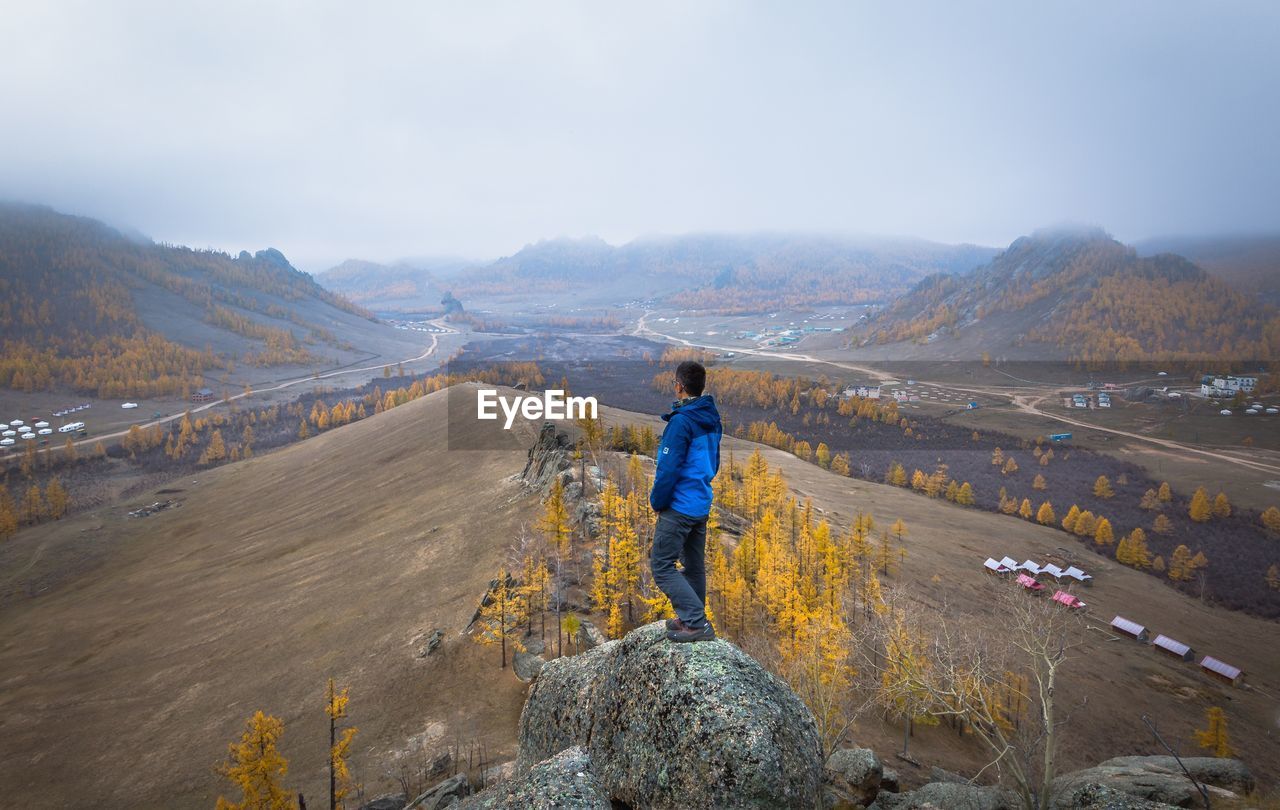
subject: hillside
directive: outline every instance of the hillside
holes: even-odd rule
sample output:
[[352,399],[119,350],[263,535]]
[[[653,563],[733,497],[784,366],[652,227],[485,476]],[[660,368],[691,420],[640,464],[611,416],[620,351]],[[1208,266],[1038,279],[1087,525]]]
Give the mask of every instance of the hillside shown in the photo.
[[334,267],[315,275],[316,282],[326,289],[368,309],[379,311],[431,312],[442,310],[440,300],[451,285],[450,276],[473,265],[466,260],[454,258],[423,258],[388,265],[357,259],[349,259]]
[[352,342],[394,337],[394,330],[375,322],[369,313],[317,284],[310,276],[293,268],[279,251],[270,248],[237,256],[155,243],[120,232],[94,220],[61,214],[43,207],[3,203],[0,207],[0,339],[5,347],[0,362],[0,387],[26,391],[68,390],[100,397],[142,397],[180,394],[200,384],[202,375],[227,372],[235,367],[312,366],[351,361],[368,348]]
[[[780,470],[794,495],[812,498],[818,517],[830,520],[835,534],[845,534],[857,515],[871,515],[879,528],[901,518],[907,527],[901,571],[882,578],[885,589],[897,588],[926,612],[943,612],[986,632],[1001,625],[998,593],[1014,584],[984,573],[982,563],[989,555],[1038,560],[1073,560],[1096,577],[1091,586],[1076,591],[1088,605],[1089,641],[1074,653],[1061,685],[1061,705],[1073,707],[1060,758],[1063,769],[1083,767],[1109,756],[1163,753],[1139,719],[1147,713],[1169,739],[1181,740],[1186,753],[1193,753],[1192,730],[1203,727],[1204,709],[1216,705],[1226,709],[1236,750],[1269,786],[1279,778],[1280,748],[1273,736],[1275,696],[1280,690],[1276,650],[1280,648],[1280,624],[1208,605],[1134,569],[1070,548],[1073,543],[1051,528],[922,497],[902,488],[845,477],[822,469],[787,452],[726,436],[721,454],[734,453],[740,465],[758,448],[771,468]],[[897,758],[890,763],[913,785],[928,780],[931,765],[971,774],[990,760],[973,737],[960,738],[948,725],[916,725],[910,752],[924,765],[918,769]],[[1233,689],[1202,674],[1194,664],[1183,663],[1138,643],[1118,638],[1106,628],[1117,613],[1190,644],[1198,652],[1232,662],[1249,673],[1249,688]],[[854,722],[851,740],[886,756],[902,747],[902,725],[870,711]],[[601,410],[607,422],[661,428],[659,418],[606,407]]]
[[[766,311],[781,304],[809,306],[828,303],[860,303],[883,300],[904,291],[920,278],[934,272],[965,273],[982,264],[994,253],[990,249],[969,245],[952,246],[912,239],[849,238],[799,235],[735,235],[699,234],[671,237],[645,237],[617,247],[597,238],[544,240],[527,246],[513,255],[462,273],[450,283],[454,293],[465,301],[475,298],[506,300],[552,295],[560,302],[617,303],[652,297],[662,298],[677,306],[728,312]],[[393,289],[406,296],[418,294],[397,268],[388,268],[348,284],[323,273],[318,280],[357,299]]]
[[[283,718],[290,785],[320,796],[325,739],[318,696],[327,675],[352,686],[351,722],[360,728],[351,767],[375,794],[386,786],[397,756],[415,738],[431,750],[483,741],[493,763],[512,757],[524,687],[495,663],[496,651],[459,635],[510,543],[533,521],[538,502],[511,478],[525,465],[525,451],[445,450],[481,443],[465,420],[446,425],[447,392],[442,391],[273,453],[181,479],[136,501],[176,497],[182,505],[144,519],[126,518],[126,504],[25,531],[0,549],[0,593],[14,594],[0,612],[3,741],[0,746],[0,779],[21,806],[64,806],[92,794],[108,805],[207,807],[223,784],[212,771],[247,715],[260,708]],[[1212,607],[1129,568],[1086,554],[1080,561],[1097,579],[1084,593],[1095,628],[1120,612],[1246,669],[1251,687],[1235,690],[1207,679],[1193,666],[1094,631],[1061,685],[1066,703],[1089,702],[1074,712],[1063,754],[1064,768],[1092,764],[1104,756],[1155,752],[1138,715],[1151,714],[1165,734],[1187,741],[1211,704],[1226,708],[1235,746],[1263,780],[1275,780],[1277,755],[1270,731],[1277,624]],[[903,489],[836,475],[779,450],[760,448],[766,460],[842,534],[858,514],[872,514],[879,526],[906,520],[905,559],[882,582],[920,604],[987,628],[999,621],[992,590],[1010,585],[981,572],[987,555],[1063,559],[1063,536],[1053,529],[925,498]],[[906,785],[927,781],[931,764],[971,773],[985,762],[980,746],[949,728],[918,726],[910,746],[922,768],[895,761]],[[869,712],[854,723],[852,741],[887,754],[901,744],[902,726]],[[661,426],[657,418],[605,407],[608,424]],[[431,658],[418,657],[424,637],[435,627],[444,630],[443,645]],[[726,436],[725,449],[742,463],[759,445]],[[102,560],[89,569],[83,559],[89,548]]]
[[1133,245],[1141,256],[1150,256],[1162,253],[1175,253],[1185,257],[1215,276],[1276,306],[1280,306],[1280,236],[1272,235],[1247,236],[1166,237],[1141,241]]
[[1144,258],[1099,230],[1045,230],[1017,240],[984,267],[967,276],[932,275],[874,317],[854,339],[862,346],[897,344],[929,347],[905,351],[906,355],[975,359],[983,353],[1027,359],[1058,359],[1105,363],[1120,360],[1214,360],[1229,364],[1280,357],[1280,317],[1276,310],[1179,256],[1167,253]]
[[[25,531],[0,549],[0,592],[37,595],[12,597],[0,612],[0,717],[0,779],[8,805],[28,807],[68,807],[91,795],[102,806],[210,808],[224,783],[213,769],[254,711],[260,709],[283,717],[290,778],[319,807],[327,741],[321,700],[327,676],[351,686],[351,721],[360,729],[352,767],[362,780],[380,784],[411,737],[420,737],[431,749],[485,742],[492,762],[509,758],[524,686],[497,665],[497,650],[460,636],[507,547],[531,520],[538,500],[509,478],[521,471],[532,436],[523,436],[517,450],[448,451],[445,391],[272,453],[181,479],[133,501]],[[180,506],[145,518],[125,517],[138,504],[173,498]],[[444,630],[442,647],[428,659],[418,654],[433,627]],[[89,556],[102,561],[86,570]]]

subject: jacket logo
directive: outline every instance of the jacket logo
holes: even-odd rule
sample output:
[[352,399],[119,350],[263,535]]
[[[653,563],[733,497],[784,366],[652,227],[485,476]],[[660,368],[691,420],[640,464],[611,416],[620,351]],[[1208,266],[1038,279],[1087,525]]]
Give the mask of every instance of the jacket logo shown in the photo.
[[662,450],[662,454],[667,454],[669,450],[669,448],[668,447],[664,447]]

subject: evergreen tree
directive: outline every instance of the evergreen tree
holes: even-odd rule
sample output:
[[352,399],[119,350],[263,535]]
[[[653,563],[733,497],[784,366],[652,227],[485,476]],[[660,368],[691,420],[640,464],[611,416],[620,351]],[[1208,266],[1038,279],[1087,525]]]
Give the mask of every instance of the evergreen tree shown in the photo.
[[1232,513],[1232,508],[1226,493],[1220,491],[1214,499],[1212,507],[1213,518],[1222,519],[1229,518]]

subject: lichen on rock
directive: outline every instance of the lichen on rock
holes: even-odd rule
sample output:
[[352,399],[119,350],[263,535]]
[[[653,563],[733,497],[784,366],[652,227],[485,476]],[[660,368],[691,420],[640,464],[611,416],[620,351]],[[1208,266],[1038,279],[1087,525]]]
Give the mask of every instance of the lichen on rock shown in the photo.
[[534,683],[520,720],[519,773],[560,751],[580,744],[612,797],[634,808],[744,808],[813,807],[818,803],[822,772],[821,750],[813,715],[791,689],[726,640],[677,645],[666,639],[664,625],[659,621],[582,654],[548,662]]

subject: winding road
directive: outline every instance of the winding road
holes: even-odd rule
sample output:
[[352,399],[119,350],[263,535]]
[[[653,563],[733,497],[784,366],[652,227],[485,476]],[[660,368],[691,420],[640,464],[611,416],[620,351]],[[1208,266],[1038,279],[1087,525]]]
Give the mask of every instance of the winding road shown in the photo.
[[[197,407],[184,408],[182,412],[136,424],[140,429],[181,419],[187,413],[198,413],[222,404],[250,396],[255,393],[265,393],[282,390],[297,385],[323,379],[364,372],[379,371],[387,366],[421,361],[433,355],[439,346],[438,333],[432,333],[430,344],[423,353],[414,357],[354,368],[344,368],[325,373],[308,375],[284,381],[272,386],[241,393],[206,403]],[[74,445],[83,445],[124,437],[134,426],[130,428],[75,441]],[[457,330],[440,321],[427,321],[446,334],[457,334]]]
[[[1232,464],[1268,474],[1280,475],[1280,465],[1241,457],[1225,452],[1196,447],[1173,441],[1089,423],[1066,416],[1041,410],[1038,406],[1047,396],[1042,393],[1019,387],[1000,389],[968,387],[919,379],[919,383],[971,394],[1008,399],[1014,407],[1023,413],[1094,431],[1106,433],[1180,452],[1193,454]],[[691,347],[748,355],[821,364],[862,373],[883,384],[896,379],[891,375],[871,367],[821,358],[801,353],[781,352],[697,343],[679,337],[658,332],[647,325],[647,317],[654,313],[651,309],[640,317],[632,334],[637,336],[650,335]]]

